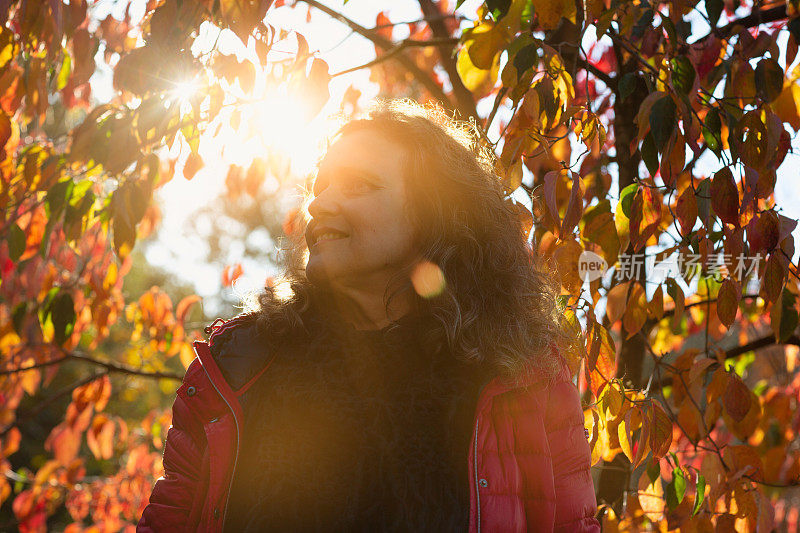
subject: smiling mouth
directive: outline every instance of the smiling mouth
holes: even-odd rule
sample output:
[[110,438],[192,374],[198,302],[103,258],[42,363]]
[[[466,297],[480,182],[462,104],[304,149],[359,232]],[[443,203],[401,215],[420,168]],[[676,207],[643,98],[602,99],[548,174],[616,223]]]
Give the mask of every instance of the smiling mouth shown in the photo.
[[314,241],[314,247],[321,242],[327,241],[338,240],[343,239],[348,237],[348,235],[342,233],[334,232],[325,232],[316,237]]

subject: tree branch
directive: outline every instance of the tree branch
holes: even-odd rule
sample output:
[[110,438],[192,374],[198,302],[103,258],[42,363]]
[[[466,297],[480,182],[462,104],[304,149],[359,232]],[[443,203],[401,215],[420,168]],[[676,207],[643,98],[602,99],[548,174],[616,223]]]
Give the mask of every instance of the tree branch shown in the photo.
[[[458,109],[461,113],[463,117],[474,117],[477,124],[479,119],[476,108],[474,95],[464,86],[456,68],[456,62],[449,48],[441,46],[439,48],[440,58],[444,69],[447,73],[451,83],[453,93],[458,104]],[[447,38],[451,37],[447,28],[442,19],[436,19],[442,15],[438,6],[431,0],[418,0],[421,9],[426,18],[430,19],[429,25],[435,38]]]
[[748,28],[754,27],[763,24],[776,21],[787,18],[786,4],[781,4],[779,6],[763,10],[755,10],[748,15],[739,19],[734,20],[721,28],[714,27],[708,34],[697,40],[693,44],[698,44],[703,42],[715,34],[720,39],[725,39],[729,37],[737,26]]
[[[363,26],[316,0],[299,0],[323,12],[347,26],[354,32],[366,38],[382,49],[387,51],[392,49],[396,45],[392,41]],[[443,90],[433,78],[428,73],[423,70],[412,60],[401,54],[397,56],[397,61],[411,73],[435,98],[439,100],[448,107],[453,108],[452,103]]]
[[9,375],[46,367],[68,361],[73,360],[82,362],[105,368],[110,373],[118,373],[156,379],[168,379],[180,381],[184,378],[182,375],[169,372],[151,372],[108,361],[103,361],[78,353],[71,352],[65,354],[61,357],[21,368],[0,370],[0,376]]
[[577,61],[578,63],[578,67],[586,70],[603,82],[611,89],[616,92],[617,84],[617,79],[612,77],[607,73],[603,71],[594,65],[587,59],[578,57]]
[[800,346],[800,338],[796,335],[792,335],[785,342],[779,343],[772,334],[752,341],[743,345],[735,347],[725,352],[725,359],[731,359],[749,351],[757,350],[772,345],[791,345]]
[[433,39],[424,41],[409,39],[400,42],[395,47],[380,55],[371,61],[359,66],[354,67],[332,74],[332,78],[376,65],[390,59],[407,48],[416,47],[441,46],[446,45],[456,45],[460,40],[456,38],[446,38],[444,39]]

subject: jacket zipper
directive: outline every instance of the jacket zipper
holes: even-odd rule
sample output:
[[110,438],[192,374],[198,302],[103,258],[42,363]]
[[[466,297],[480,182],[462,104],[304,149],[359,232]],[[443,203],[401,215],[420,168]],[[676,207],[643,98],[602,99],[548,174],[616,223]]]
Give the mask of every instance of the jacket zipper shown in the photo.
[[204,371],[215,390],[227,405],[232,414],[236,429],[236,448],[233,466],[230,478],[229,486],[223,511],[220,531],[224,531],[224,526],[226,518],[228,505],[232,488],[235,472],[238,460],[239,444],[239,434],[240,432],[238,418],[237,420],[235,412],[225,396],[220,391],[204,367],[203,366]]
[[476,416],[475,431],[474,454],[473,460],[474,464],[474,478],[476,493],[476,500],[477,518],[476,522],[477,528],[477,532],[480,533],[481,528],[480,513],[480,487],[478,477],[478,420]]

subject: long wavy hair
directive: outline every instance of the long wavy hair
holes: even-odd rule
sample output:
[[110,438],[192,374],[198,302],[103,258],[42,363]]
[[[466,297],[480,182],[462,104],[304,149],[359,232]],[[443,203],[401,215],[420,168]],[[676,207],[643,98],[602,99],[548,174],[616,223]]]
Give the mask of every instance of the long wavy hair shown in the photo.
[[[446,280],[442,292],[428,299],[415,294],[417,310],[432,316],[422,338],[431,349],[448,348],[455,357],[491,366],[497,374],[516,379],[533,372],[544,378],[552,378],[561,366],[559,357],[577,341],[565,326],[557,301],[560,285],[531,247],[518,210],[510,202],[496,172],[494,155],[481,144],[475,125],[449,117],[441,108],[420,105],[407,100],[378,101],[363,118],[349,121],[335,134],[339,137],[358,130],[371,130],[404,147],[406,155],[404,165],[409,216],[414,226],[420,256],[438,266]],[[256,314],[260,330],[274,341],[289,340],[298,335],[323,336],[322,331],[311,323],[336,324],[340,319],[327,289],[313,285],[306,276],[307,247],[301,228],[284,251],[284,273],[278,282],[259,295]],[[395,291],[385,295],[386,306],[399,293],[412,287],[406,270],[390,285]]]

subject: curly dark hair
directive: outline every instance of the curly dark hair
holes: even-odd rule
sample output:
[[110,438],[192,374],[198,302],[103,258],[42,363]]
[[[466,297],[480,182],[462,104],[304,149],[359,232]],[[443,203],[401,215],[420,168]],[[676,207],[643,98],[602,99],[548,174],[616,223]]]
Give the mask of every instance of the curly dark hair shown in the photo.
[[[446,345],[456,357],[492,366],[495,372],[506,377],[519,377],[532,371],[547,379],[559,371],[561,354],[573,349],[577,340],[565,323],[556,299],[561,289],[556,277],[532,250],[519,211],[508,198],[496,171],[494,154],[482,145],[474,124],[453,119],[438,107],[422,106],[406,99],[377,102],[364,117],[346,123],[335,136],[370,129],[405,148],[405,173],[408,207],[422,257],[441,268],[446,283],[438,295],[426,299],[416,295],[416,309],[432,316],[430,331],[422,333],[433,348]],[[306,277],[307,246],[300,230],[284,254],[285,271],[278,285],[267,288],[258,298],[257,318],[263,331],[273,340],[304,334],[317,335],[306,319],[316,309],[326,323],[334,323],[339,319],[331,309],[333,299],[324,287],[316,287]],[[387,309],[392,297],[412,286],[406,271],[391,286],[400,288],[385,297]]]

